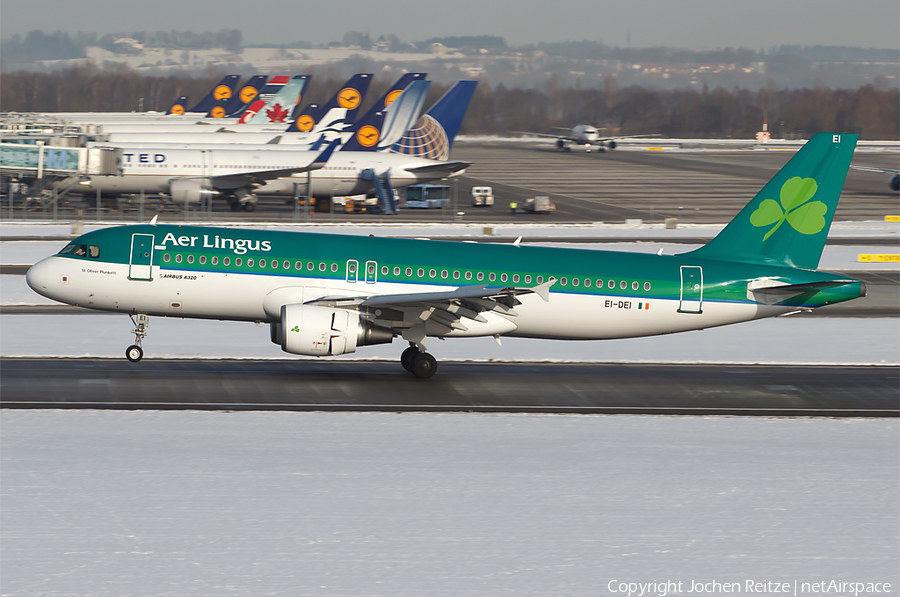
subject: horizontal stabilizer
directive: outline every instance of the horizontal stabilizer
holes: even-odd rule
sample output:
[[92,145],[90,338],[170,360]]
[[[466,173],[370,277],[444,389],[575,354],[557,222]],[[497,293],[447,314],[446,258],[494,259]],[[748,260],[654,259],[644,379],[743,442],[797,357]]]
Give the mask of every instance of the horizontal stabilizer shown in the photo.
[[797,284],[788,284],[772,279],[755,280],[748,285],[747,298],[756,302],[769,305],[780,303],[801,295],[807,294],[811,295],[823,291],[832,290],[851,285],[859,285],[859,296],[866,296],[866,285],[858,280],[847,279],[830,280]]

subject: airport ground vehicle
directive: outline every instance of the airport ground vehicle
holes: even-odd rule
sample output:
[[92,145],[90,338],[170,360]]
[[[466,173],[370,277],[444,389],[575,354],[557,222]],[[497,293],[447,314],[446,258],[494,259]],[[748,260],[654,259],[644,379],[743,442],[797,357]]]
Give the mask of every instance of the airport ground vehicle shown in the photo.
[[555,205],[547,196],[540,196],[526,199],[523,209],[527,212],[537,214],[546,214],[555,211]]
[[442,185],[421,184],[406,187],[406,207],[417,209],[440,209],[450,202],[450,187],[446,185]]
[[476,207],[489,207],[494,205],[494,198],[492,190],[492,187],[486,186],[477,186],[472,188],[472,205]]

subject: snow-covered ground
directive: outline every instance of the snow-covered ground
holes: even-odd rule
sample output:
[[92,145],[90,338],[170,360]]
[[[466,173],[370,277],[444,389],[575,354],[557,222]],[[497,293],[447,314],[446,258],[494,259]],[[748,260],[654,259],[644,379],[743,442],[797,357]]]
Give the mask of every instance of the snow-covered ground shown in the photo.
[[3,595],[124,597],[253,595],[392,596],[609,595],[620,583],[679,582],[685,594],[694,582],[757,582],[830,582],[892,583],[888,594],[897,595],[900,432],[897,420],[763,419],[716,417],[558,416],[449,414],[53,411],[4,411],[2,416],[0,551]]

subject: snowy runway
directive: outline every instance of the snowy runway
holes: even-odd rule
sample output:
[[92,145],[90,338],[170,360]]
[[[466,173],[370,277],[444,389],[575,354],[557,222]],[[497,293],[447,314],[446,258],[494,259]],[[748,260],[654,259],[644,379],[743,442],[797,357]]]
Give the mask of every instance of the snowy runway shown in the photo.
[[896,420],[863,420],[355,413],[244,413],[64,411],[4,411],[2,419],[2,496],[0,550],[4,595],[265,595],[606,595],[609,581],[696,580],[863,581],[900,583],[897,564],[900,437]]

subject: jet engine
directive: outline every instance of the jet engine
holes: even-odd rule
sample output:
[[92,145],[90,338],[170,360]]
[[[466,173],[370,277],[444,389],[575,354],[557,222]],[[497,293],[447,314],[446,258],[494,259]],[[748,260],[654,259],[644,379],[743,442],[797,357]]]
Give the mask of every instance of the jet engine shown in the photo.
[[271,324],[271,338],[274,343],[278,343],[285,352],[310,356],[332,356],[355,352],[358,346],[381,344],[393,342],[393,333],[391,329],[373,325],[360,317],[359,312],[355,311],[301,304],[290,304],[281,306],[281,321]]
[[611,150],[615,149],[617,146],[617,144],[615,140],[609,140],[606,144],[607,147]]
[[557,148],[561,150],[565,149],[565,141],[562,139],[557,139],[556,144]]
[[900,191],[900,174],[896,174],[892,176],[890,182],[890,186],[893,191]]
[[211,182],[209,178],[176,178],[171,180],[170,185],[170,196],[173,202],[182,204],[186,203],[200,203],[204,198],[213,194]]

